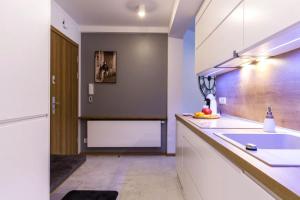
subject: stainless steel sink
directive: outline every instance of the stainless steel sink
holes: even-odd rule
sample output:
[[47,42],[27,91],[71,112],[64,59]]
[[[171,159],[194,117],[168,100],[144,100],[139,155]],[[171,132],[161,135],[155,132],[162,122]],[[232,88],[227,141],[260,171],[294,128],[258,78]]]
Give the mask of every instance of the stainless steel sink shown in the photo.
[[[293,134],[289,134],[279,133],[275,134],[257,133],[214,133],[219,137],[235,146],[259,160],[273,167],[300,167],[300,137]],[[256,145],[257,149],[256,151],[247,150],[246,147],[247,144],[251,144]]]
[[245,146],[250,143],[256,145],[258,149],[300,149],[300,137],[294,136],[295,135],[283,134],[224,134],[222,135],[226,138],[224,139],[228,138],[244,146]]

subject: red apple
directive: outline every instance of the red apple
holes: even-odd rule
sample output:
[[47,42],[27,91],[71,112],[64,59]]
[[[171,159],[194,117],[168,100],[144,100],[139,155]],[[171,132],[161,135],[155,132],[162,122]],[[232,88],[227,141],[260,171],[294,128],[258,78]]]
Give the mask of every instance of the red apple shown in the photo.
[[209,115],[212,114],[212,110],[209,108],[203,108],[202,111],[205,115]]

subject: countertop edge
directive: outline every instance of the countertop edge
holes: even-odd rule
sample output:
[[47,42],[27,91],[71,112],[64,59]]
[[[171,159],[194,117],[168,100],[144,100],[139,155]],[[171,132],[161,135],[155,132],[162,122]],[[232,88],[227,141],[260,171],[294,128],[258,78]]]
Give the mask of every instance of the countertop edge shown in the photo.
[[299,196],[288,188],[283,185],[275,180],[271,177],[258,168],[256,167],[245,159],[241,157],[206,134],[198,127],[192,123],[186,120],[185,117],[180,115],[176,114],[176,119],[184,124],[188,128],[196,134],[205,141],[216,150],[232,162],[238,167],[242,170],[245,171],[254,178],[279,197],[284,200],[284,199],[295,200],[299,200],[300,198]]

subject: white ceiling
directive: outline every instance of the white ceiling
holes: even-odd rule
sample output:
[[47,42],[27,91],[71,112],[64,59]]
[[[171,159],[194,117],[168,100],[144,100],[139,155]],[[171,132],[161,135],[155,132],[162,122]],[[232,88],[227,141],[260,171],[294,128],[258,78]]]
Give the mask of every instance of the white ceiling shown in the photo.
[[[54,0],[59,4],[79,25],[84,26],[137,26],[168,27],[169,25],[174,6],[175,0]],[[143,19],[138,18],[136,12],[137,6],[142,3],[146,5],[146,9],[147,13],[146,17]]]

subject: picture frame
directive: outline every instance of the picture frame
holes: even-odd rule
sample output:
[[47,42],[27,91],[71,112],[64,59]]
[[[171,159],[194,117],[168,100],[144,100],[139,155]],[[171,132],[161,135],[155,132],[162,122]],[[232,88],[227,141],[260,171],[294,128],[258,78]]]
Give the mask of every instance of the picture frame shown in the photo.
[[117,52],[115,51],[108,51],[98,50],[100,51],[95,51],[94,61],[95,73],[95,83],[111,83],[113,84],[117,82]]

